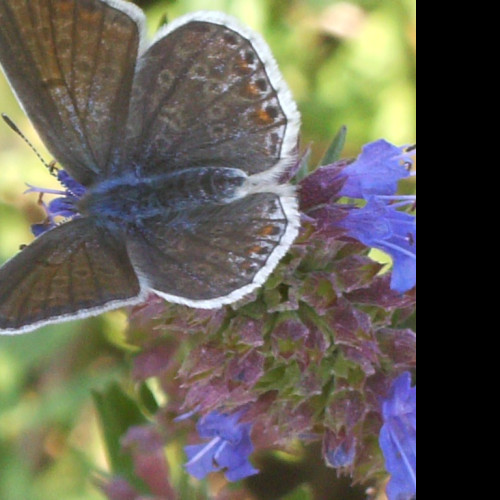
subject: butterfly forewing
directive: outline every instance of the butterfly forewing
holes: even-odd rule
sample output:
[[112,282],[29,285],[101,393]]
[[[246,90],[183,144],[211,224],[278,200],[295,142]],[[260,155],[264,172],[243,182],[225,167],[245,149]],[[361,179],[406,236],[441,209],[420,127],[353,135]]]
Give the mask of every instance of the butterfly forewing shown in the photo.
[[123,136],[140,38],[142,12],[132,6],[127,7],[127,13],[116,7],[117,3],[98,0],[0,0],[0,62],[21,103],[48,149],[72,176],[86,186],[98,175],[108,170],[113,151]]
[[[160,171],[183,169],[201,165],[224,166],[238,168],[249,174],[263,172],[275,166],[283,156],[287,156],[296,144],[299,117],[294,104],[265,43],[254,35],[243,36],[233,27],[217,23],[217,15],[206,13],[169,27],[140,59],[133,91],[128,128],[130,149],[128,153],[142,175],[152,175]],[[213,22],[205,21],[211,17],[215,18]]]
[[118,233],[98,223],[92,219],[83,218],[71,221],[43,234],[0,269],[0,331],[15,332],[74,317],[82,317],[98,313],[109,308],[135,302],[140,293],[140,285],[128,258],[124,244]]

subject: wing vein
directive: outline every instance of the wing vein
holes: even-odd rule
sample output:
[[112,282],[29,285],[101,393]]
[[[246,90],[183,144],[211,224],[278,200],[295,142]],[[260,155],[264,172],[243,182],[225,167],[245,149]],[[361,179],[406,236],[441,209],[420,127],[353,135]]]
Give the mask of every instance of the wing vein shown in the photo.
[[[157,107],[149,118],[149,122],[143,127],[143,131],[141,135],[142,143],[145,144],[150,136],[154,129],[153,125],[166,102],[168,102],[175,93],[177,87],[192,67],[201,57],[205,52],[207,44],[211,44],[218,34],[214,33],[202,46],[202,48],[195,53],[193,57],[189,58],[188,60],[176,77],[170,89],[162,99]],[[147,133],[143,133],[146,129]]]
[[73,17],[72,24],[71,47],[71,87],[75,89],[76,83],[76,77],[75,62],[77,51],[77,40],[78,36],[77,31],[78,9],[78,5],[74,0],[73,5]]
[[104,168],[104,165],[99,165],[94,148],[88,143],[89,131],[87,126],[88,122],[87,118],[91,107],[91,98],[96,78],[98,68],[102,54],[103,46],[105,49],[105,44],[103,44],[103,37],[105,22],[107,12],[106,10],[101,14],[97,37],[99,41],[97,45],[97,53],[93,59],[93,64],[86,101],[86,105],[83,112],[82,123],[84,134],[89,150],[91,153],[94,164],[98,165],[100,168]]
[[[173,149],[184,143],[189,139],[196,135],[197,132],[204,131],[209,124],[213,125],[222,122],[225,118],[211,121],[205,120],[203,126],[192,128],[192,124],[199,124],[199,115],[194,115],[186,124],[185,129],[190,131],[189,137],[184,134],[179,134],[177,139],[170,144],[165,150],[166,155]],[[226,97],[226,92],[215,96],[213,100],[208,103],[205,109],[208,109],[224,98]],[[241,82],[236,82],[228,88],[227,92],[229,92],[241,84]],[[264,102],[270,98],[266,97],[261,100],[252,102],[257,103]],[[252,76],[258,72],[255,70],[250,76]]]
[[[91,258],[85,243],[85,241],[82,246],[82,251],[86,259],[92,280],[93,287],[101,302],[104,302],[104,298],[102,293],[99,279],[96,274],[94,270],[93,262]],[[113,263],[108,263],[111,265]]]
[[181,262],[170,254],[166,254],[156,243],[147,238],[145,233],[151,234],[151,231],[143,231],[144,228],[140,228],[140,234],[143,239],[151,248],[154,251],[161,257],[169,256],[169,258],[175,265],[179,270],[191,279],[196,282],[200,282],[211,290],[215,289],[211,282],[198,276],[196,276],[191,272],[189,270],[187,265]]

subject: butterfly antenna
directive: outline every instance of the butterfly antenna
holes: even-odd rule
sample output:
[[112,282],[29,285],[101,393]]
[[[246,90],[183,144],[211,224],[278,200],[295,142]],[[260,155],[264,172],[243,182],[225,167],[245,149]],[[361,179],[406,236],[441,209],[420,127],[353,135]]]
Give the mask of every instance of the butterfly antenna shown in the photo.
[[35,147],[29,140],[21,131],[17,126],[6,114],[2,113],[1,115],[6,124],[18,135],[19,135],[35,154],[42,163],[49,171],[52,175],[56,175],[57,170],[55,161],[51,161],[50,163],[47,163]]

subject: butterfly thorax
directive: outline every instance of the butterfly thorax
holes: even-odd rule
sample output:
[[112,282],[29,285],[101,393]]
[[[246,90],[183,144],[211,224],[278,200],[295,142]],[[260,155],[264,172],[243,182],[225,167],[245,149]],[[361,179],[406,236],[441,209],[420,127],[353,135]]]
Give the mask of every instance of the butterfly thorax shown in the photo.
[[88,190],[80,202],[78,209],[83,216],[95,215],[125,222],[135,222],[169,212],[174,216],[181,214],[187,210],[207,205],[222,204],[236,198],[238,190],[248,176],[238,169],[214,167],[196,167],[175,172],[147,177],[138,178],[130,175],[103,181]]

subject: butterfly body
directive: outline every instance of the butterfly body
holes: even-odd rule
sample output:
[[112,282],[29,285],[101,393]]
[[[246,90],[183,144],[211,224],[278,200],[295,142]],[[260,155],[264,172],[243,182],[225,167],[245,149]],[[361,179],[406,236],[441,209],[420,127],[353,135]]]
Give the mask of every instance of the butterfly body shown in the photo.
[[259,35],[226,14],[206,11],[184,16],[163,27],[151,43],[146,40],[144,13],[131,3],[120,0],[0,0],[0,63],[16,95],[46,145],[68,177],[65,182],[76,217],[46,231],[0,268],[0,333],[23,333],[44,325],[94,315],[107,310],[140,303],[152,292],[174,303],[203,308],[216,308],[236,301],[262,285],[298,235],[299,219],[295,188],[277,181],[296,157],[300,115],[268,47]]
[[100,182],[94,187],[89,188],[78,205],[78,211],[83,215],[92,215],[114,219],[127,223],[136,223],[157,215],[195,209],[203,205],[227,203],[238,196],[237,191],[243,184],[247,176],[239,170],[227,168],[198,167],[177,172],[169,173],[143,178],[129,176]]

